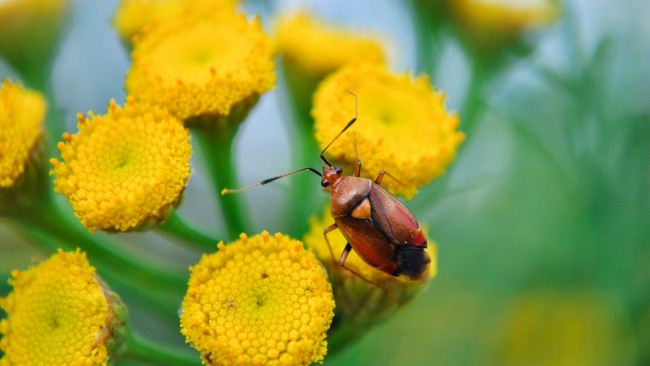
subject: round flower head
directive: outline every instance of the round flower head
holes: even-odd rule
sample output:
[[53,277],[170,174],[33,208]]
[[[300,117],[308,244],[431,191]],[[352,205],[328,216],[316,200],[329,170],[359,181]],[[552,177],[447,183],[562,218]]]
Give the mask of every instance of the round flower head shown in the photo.
[[42,77],[43,73],[43,66],[49,64],[57,45],[56,41],[62,30],[70,3],[68,0],[7,0],[0,2],[0,57],[8,62],[26,78]]
[[87,230],[124,231],[141,227],[148,227],[167,219],[181,201],[183,192],[190,175],[190,163],[191,149],[188,132],[179,120],[158,108],[136,103],[132,98],[128,98],[123,110],[111,100],[107,114],[103,116],[92,115],[88,118],[78,114],[80,132],[75,135],[64,134],[65,143],[59,142],[63,163],[55,159],[49,160],[54,168],[50,173],[56,175],[55,192],[66,194],[77,216]]
[[491,49],[519,35],[522,31],[539,27],[549,23],[558,17],[560,7],[558,0],[529,0],[525,1],[487,0],[457,0],[450,3],[452,11],[465,32],[476,46]]
[[241,239],[228,245],[219,242],[219,252],[203,256],[200,262],[192,268],[188,291],[182,304],[181,331],[201,354],[204,362],[209,365],[305,365],[322,361],[327,351],[326,333],[332,321],[334,304],[330,285],[322,268],[314,256],[303,248],[302,243],[280,234],[271,237],[266,231],[261,234],[250,238],[241,233]]
[[490,351],[490,357],[497,357],[491,364],[504,365],[632,365],[635,345],[633,326],[618,304],[611,301],[611,295],[586,292],[551,290],[537,290],[524,294],[504,310],[501,333],[498,352]]
[[0,360],[0,366],[19,365],[106,365],[109,359],[116,351],[121,340],[125,310],[118,296],[112,293],[104,284],[97,280],[94,267],[90,266],[84,253],[78,251],[69,253],[60,251],[46,261],[23,272],[13,271],[9,282],[13,287],[13,291],[5,298],[0,298],[0,305],[7,314],[7,318],[0,321],[0,350],[5,353]]
[[0,189],[12,186],[23,173],[33,151],[36,143],[42,132],[42,126],[46,111],[46,104],[44,96],[37,92],[23,89],[20,85],[4,80],[0,89]]
[[178,18],[195,18],[217,13],[222,12],[233,12],[236,1],[228,0],[195,0],[191,1],[181,0],[121,0],[114,15],[113,21],[113,25],[124,42],[130,43],[134,36],[142,33],[145,29],[155,27]]
[[320,85],[314,96],[314,107],[312,112],[315,122],[316,138],[322,149],[332,140],[355,115],[355,98],[344,89],[350,90],[358,96],[358,119],[354,126],[339,137],[325,153],[349,172],[353,172],[358,161],[355,146],[363,163],[362,176],[375,180],[380,171],[386,171],[396,178],[386,177],[381,184],[394,194],[400,194],[409,199],[415,195],[417,189],[443,173],[447,165],[453,160],[457,147],[464,139],[464,134],[458,131],[458,118],[456,114],[448,115],[444,108],[444,96],[433,91],[426,75],[413,80],[408,74],[392,74],[384,66],[365,63],[352,63],[327,77]]
[[276,48],[286,61],[299,68],[304,72],[315,75],[322,76],[332,72],[354,60],[383,63],[385,59],[384,51],[379,41],[368,36],[356,35],[344,30],[328,26],[311,17],[304,13],[299,13],[292,16],[283,18],[278,21],[276,28]]
[[230,13],[223,13],[218,15],[191,20],[176,19],[153,29],[136,42],[132,55],[133,63],[127,75],[125,86],[129,93],[142,101],[163,107],[179,118],[194,123],[199,122],[203,124],[237,123],[244,117],[262,93],[272,88],[275,78],[270,42],[263,32],[257,19],[249,23],[244,16]]

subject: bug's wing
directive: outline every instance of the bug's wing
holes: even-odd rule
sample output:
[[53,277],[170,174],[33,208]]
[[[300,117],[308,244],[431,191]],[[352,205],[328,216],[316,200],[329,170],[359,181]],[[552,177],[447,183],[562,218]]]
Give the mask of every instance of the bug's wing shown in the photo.
[[394,244],[401,245],[414,245],[418,246],[426,244],[426,239],[416,218],[401,202],[378,184],[373,184],[369,194],[369,198],[372,206],[372,219],[379,228],[384,231]]
[[386,272],[391,273],[395,270],[394,260],[395,256],[394,251],[394,247],[390,240],[368,220],[360,220],[350,217],[341,217],[335,219],[338,227],[355,251],[365,262]]

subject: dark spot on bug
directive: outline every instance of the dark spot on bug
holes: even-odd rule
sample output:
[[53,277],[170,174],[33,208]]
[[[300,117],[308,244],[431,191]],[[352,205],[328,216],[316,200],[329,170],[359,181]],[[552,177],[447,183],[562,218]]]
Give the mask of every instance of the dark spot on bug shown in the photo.
[[265,279],[269,277],[270,276],[266,273],[262,273],[261,276],[262,279]]

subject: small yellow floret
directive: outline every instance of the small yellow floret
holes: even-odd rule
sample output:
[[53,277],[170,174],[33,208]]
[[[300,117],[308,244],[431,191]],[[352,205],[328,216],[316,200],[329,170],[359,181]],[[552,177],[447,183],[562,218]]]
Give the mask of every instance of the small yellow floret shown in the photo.
[[41,134],[42,130],[42,125],[46,111],[46,104],[44,96],[37,92],[24,89],[16,83],[12,84],[8,80],[4,80],[0,89],[0,188],[12,186],[17,178],[21,176],[35,143]]
[[97,230],[124,231],[144,226],[150,226],[166,219],[180,202],[185,187],[190,175],[190,163],[191,149],[188,132],[179,120],[158,108],[136,103],[129,97],[123,109],[111,101],[106,116],[91,115],[87,118],[78,114],[80,132],[75,135],[64,134],[65,143],[59,142],[63,162],[51,158],[53,168],[51,174],[56,175],[55,192],[64,194],[68,197],[76,215],[90,233]]
[[345,30],[332,27],[320,22],[304,13],[300,13],[279,20],[276,27],[276,49],[286,59],[305,71],[317,75],[324,75],[330,73],[354,60],[381,63],[385,61],[383,46],[380,41],[372,37],[352,33]]
[[420,187],[442,174],[447,166],[454,158],[457,147],[464,139],[464,134],[457,131],[459,123],[457,114],[448,114],[444,107],[444,95],[434,92],[426,75],[413,79],[407,74],[393,74],[382,65],[363,63],[352,63],[331,75],[321,83],[314,97],[314,108],[312,112],[315,122],[316,138],[322,149],[332,140],[355,115],[355,97],[344,90],[349,89],[358,96],[358,121],[327,150],[326,155],[347,169],[349,175],[354,172],[357,162],[355,142],[363,165],[362,176],[373,179],[383,170],[394,176],[399,182],[390,177],[383,178],[382,185],[394,194],[399,194],[408,199],[412,198]]
[[181,320],[181,331],[202,355],[203,361],[209,365],[305,365],[322,361],[327,351],[326,333],[332,321],[334,304],[330,285],[322,268],[314,256],[303,248],[302,243],[280,234],[271,237],[266,231],[251,238],[242,233],[239,240],[228,245],[219,244],[219,252],[203,256],[200,262],[192,268],[188,291],[183,302]]
[[182,120],[206,117],[218,121],[232,114],[239,116],[246,113],[263,93],[273,87],[275,77],[271,46],[257,19],[249,23],[244,16],[230,13],[193,20],[177,19],[154,29],[135,44],[132,66],[127,75],[125,86],[129,93],[142,101],[163,107]]
[[89,265],[85,253],[75,252],[66,253],[60,250],[47,261],[23,272],[13,271],[9,282],[13,287],[13,291],[5,298],[0,298],[0,305],[7,314],[7,318],[0,321],[0,349],[5,353],[0,361],[0,366],[19,365],[106,365],[108,360],[107,339],[105,333],[113,319],[101,286],[94,278],[95,268]]
[[121,0],[113,18],[113,25],[118,32],[121,38],[125,41],[130,42],[133,36],[140,34],[148,28],[152,28],[178,18],[196,18],[222,12],[230,12],[234,11],[234,5],[239,1],[225,0],[194,0],[190,1],[184,0]]

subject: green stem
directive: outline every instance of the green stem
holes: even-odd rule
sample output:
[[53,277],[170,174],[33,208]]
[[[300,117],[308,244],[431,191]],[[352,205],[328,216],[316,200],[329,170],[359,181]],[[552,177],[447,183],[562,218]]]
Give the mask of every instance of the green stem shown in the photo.
[[197,139],[200,146],[204,153],[205,160],[208,166],[208,173],[210,176],[221,212],[227,228],[228,239],[235,239],[242,233],[250,233],[250,217],[240,195],[236,194],[221,195],[221,191],[225,188],[233,189],[240,188],[236,177],[237,173],[235,167],[232,151],[236,127],[222,127],[224,128],[206,129],[195,129],[193,137]]
[[[314,121],[310,115],[311,103],[311,97],[321,79],[316,79],[312,76],[301,76],[297,68],[283,63],[281,79],[284,92],[284,99],[290,112],[287,118],[291,122],[287,124],[292,142],[292,169],[298,169],[309,166],[319,168],[313,165],[318,156],[320,149],[315,138]],[[302,237],[308,229],[309,225],[308,218],[317,213],[322,206],[321,202],[327,196],[321,195],[323,199],[319,199],[320,188],[319,181],[309,173],[305,173],[291,178],[291,204],[286,206],[288,210],[286,214],[289,219],[283,230],[298,238]]]
[[410,1],[409,7],[413,21],[416,26],[415,32],[417,48],[416,70],[421,73],[426,73],[433,76],[437,68],[439,58],[434,56],[434,51],[440,47],[440,36],[439,38],[441,20],[437,18],[432,14],[433,10],[428,9],[424,9],[417,4],[417,1]]
[[161,365],[186,365],[190,366],[201,365],[201,358],[196,352],[188,349],[187,351],[181,350],[144,338],[129,328],[127,331],[127,349],[122,357],[126,359],[142,361],[155,363]]
[[156,227],[156,230],[162,234],[170,237],[194,249],[207,252],[213,252],[218,251],[217,244],[220,240],[216,238],[223,236],[221,235],[212,236],[197,228],[193,225],[185,221],[176,210],[165,223]]
[[39,230],[46,232],[52,237],[72,248],[78,247],[85,251],[89,257],[97,263],[105,264],[111,270],[131,276],[135,280],[147,287],[154,286],[158,288],[170,288],[174,290],[185,290],[188,274],[186,270],[173,270],[163,265],[137,257],[114,244],[86,231],[78,222],[72,220],[66,215],[61,210],[48,196],[38,202],[39,207],[32,211],[39,214],[23,214],[18,219],[23,223]]

